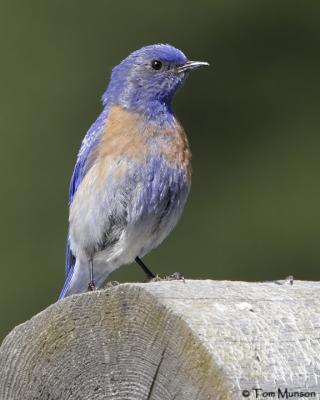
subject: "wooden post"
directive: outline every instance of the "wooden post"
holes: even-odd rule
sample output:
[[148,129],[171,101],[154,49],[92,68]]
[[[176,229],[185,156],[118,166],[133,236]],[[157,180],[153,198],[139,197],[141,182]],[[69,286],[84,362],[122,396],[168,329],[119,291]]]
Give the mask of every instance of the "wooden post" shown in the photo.
[[269,398],[262,394],[277,393],[273,398],[289,398],[279,396],[279,390],[284,393],[309,393],[308,398],[319,398],[320,388],[320,283],[296,281],[291,285],[287,282],[252,283],[220,281],[166,281],[143,284],[123,284],[109,289],[72,296],[56,303],[23,324],[16,327],[4,340],[0,349],[0,400],[64,400],[85,399],[148,400],[209,400]]

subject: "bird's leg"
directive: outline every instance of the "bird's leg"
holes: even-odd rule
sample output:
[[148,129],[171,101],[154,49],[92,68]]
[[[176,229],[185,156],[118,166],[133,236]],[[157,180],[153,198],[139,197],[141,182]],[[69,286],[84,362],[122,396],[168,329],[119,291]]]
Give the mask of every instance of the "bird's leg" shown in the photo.
[[88,285],[88,291],[92,291],[96,290],[96,287],[94,282],[93,273],[93,260],[91,259],[89,260],[90,266],[90,281]]
[[156,276],[153,272],[149,270],[149,269],[139,257],[136,257],[135,260],[137,263],[142,269],[147,276],[148,279],[150,280],[155,278]]

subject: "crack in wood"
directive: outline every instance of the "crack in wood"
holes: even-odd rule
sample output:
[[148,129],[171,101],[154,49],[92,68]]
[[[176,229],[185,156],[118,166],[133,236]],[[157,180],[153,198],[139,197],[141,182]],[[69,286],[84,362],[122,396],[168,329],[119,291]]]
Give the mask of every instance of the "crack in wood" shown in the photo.
[[151,396],[153,392],[154,386],[159,373],[160,368],[162,364],[164,357],[164,356],[166,349],[164,348],[161,354],[160,360],[155,372],[151,385],[149,391],[148,395],[147,400],[151,400]]

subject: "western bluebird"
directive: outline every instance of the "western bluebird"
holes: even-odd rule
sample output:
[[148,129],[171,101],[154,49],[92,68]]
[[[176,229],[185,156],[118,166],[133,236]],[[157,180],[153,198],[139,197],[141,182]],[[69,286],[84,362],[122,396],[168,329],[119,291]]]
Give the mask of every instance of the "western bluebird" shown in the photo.
[[192,69],[209,65],[208,63],[189,61],[181,51],[167,44],[158,44],[144,47],[132,53],[113,69],[108,87],[102,97],[103,111],[90,128],[83,140],[70,183],[69,194],[69,226],[66,255],[66,279],[59,298],[100,287],[111,272],[122,265],[136,261],[150,277],[154,276],[140,259],[146,254],[161,243],[175,226],[181,215],[189,192],[191,179],[190,151],[186,134],[174,114],[171,103],[176,90],[183,84]]

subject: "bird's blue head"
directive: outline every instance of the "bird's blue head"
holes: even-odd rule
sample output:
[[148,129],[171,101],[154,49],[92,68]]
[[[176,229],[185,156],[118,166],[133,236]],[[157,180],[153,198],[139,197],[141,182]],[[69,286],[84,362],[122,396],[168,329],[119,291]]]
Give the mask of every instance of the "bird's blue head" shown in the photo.
[[177,90],[184,82],[189,72],[193,69],[208,65],[208,63],[189,61],[185,55],[179,50],[168,44],[157,44],[144,47],[132,53],[118,65],[113,69],[110,82],[108,87],[102,98],[103,105],[108,107],[113,104],[118,104],[128,110],[143,113],[148,120],[152,120],[160,122],[165,122],[173,117],[171,105],[173,96]]

